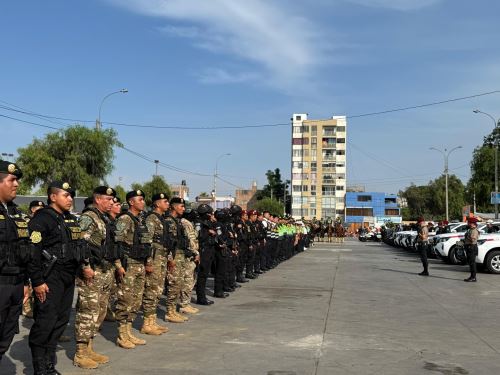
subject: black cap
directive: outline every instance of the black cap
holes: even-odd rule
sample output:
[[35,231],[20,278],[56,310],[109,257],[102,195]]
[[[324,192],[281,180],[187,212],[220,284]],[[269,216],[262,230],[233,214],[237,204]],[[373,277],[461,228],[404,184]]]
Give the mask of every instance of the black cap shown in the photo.
[[0,173],[7,174],[11,174],[15,176],[19,179],[22,178],[23,174],[20,168],[14,163],[7,161],[0,161]]
[[141,196],[145,198],[145,195],[143,191],[139,189],[137,190],[131,191],[126,194],[126,199],[127,201],[132,198],[136,197]]
[[206,204],[201,204],[197,209],[198,214],[203,215],[212,213],[213,211],[212,207]]
[[75,195],[75,191],[68,182],[58,181],[54,181],[50,183],[48,187],[47,194],[48,195],[50,194],[50,190],[54,188],[58,189],[63,190],[70,193],[73,198]]
[[93,192],[94,194],[105,195],[114,197],[116,196],[116,192],[113,188],[106,186],[98,186],[100,187],[96,187]]
[[177,197],[172,197],[170,201],[170,205],[177,204],[185,204],[185,200],[183,198]]
[[38,200],[34,200],[30,202],[29,207],[30,209],[34,207],[45,207],[45,206],[44,202]]
[[87,197],[84,201],[84,207],[86,207],[92,204],[93,202],[93,197]]
[[165,193],[157,193],[152,196],[152,202],[154,202],[161,199],[166,199],[168,200],[169,198],[167,194]]

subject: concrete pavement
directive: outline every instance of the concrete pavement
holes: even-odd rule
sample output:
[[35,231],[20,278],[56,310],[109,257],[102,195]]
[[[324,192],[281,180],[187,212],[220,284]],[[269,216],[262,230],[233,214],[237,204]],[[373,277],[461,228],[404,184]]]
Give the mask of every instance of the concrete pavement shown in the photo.
[[[438,260],[431,260],[431,278],[416,275],[422,269],[416,255],[381,244],[349,240],[343,245],[320,243],[242,287],[225,300],[217,300],[215,305],[201,308],[202,312],[184,324],[169,324],[170,332],[160,337],[140,336],[149,341],[146,346],[126,351],[115,346],[115,324],[107,323],[94,345],[97,350],[111,357],[111,362],[95,370],[84,371],[73,366],[74,342],[64,344],[58,352],[59,363],[58,368],[63,374],[191,374],[263,374],[267,375],[320,374],[500,374],[500,335],[495,327],[500,303],[500,275],[478,274],[478,283],[465,283],[461,280],[468,275],[466,267],[446,265]],[[0,374],[32,374],[26,338],[30,321],[21,317],[21,331],[0,367]]]

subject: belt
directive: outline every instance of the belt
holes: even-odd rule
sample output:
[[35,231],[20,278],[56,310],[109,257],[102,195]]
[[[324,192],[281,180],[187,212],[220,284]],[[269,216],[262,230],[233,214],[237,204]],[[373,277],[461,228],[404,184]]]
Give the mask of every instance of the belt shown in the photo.
[[0,285],[16,285],[24,282],[24,275],[20,274],[22,275],[0,275]]

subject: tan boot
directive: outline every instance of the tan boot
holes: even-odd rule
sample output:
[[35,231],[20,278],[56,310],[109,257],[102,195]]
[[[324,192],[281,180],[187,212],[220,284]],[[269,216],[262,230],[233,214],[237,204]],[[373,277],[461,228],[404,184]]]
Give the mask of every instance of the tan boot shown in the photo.
[[146,345],[146,341],[137,337],[135,337],[132,333],[132,323],[127,323],[127,331],[128,337],[131,342],[136,345]]
[[98,364],[104,364],[109,362],[109,357],[95,352],[93,349],[93,339],[90,339],[87,349],[88,351],[89,357]]
[[151,321],[155,328],[160,331],[160,332],[165,333],[169,331],[169,328],[165,326],[163,326],[157,323],[157,317],[158,316],[154,315],[151,317]]
[[187,316],[180,313],[176,311],[175,314],[185,321],[187,321],[190,319]]
[[182,313],[193,314],[197,314],[199,311],[200,310],[196,308],[189,304],[185,306],[180,308],[180,312]]
[[119,346],[125,349],[131,349],[135,348],[136,345],[132,342],[130,341],[127,330],[127,324],[125,323],[120,323],[118,328],[119,332],[116,343]]
[[149,317],[144,317],[144,320],[143,325],[140,331],[140,332],[144,334],[155,335],[161,335],[163,332],[156,328],[152,321],[152,317],[154,320],[154,316],[147,316]]
[[88,348],[87,343],[77,343],[76,352],[73,360],[73,364],[78,367],[85,369],[95,369],[98,367],[98,363],[91,359],[88,352]]
[[172,309],[168,309],[166,314],[165,316],[165,320],[168,320],[169,322],[176,323],[183,323],[186,321],[180,316],[179,316],[175,310],[175,308],[170,308]]

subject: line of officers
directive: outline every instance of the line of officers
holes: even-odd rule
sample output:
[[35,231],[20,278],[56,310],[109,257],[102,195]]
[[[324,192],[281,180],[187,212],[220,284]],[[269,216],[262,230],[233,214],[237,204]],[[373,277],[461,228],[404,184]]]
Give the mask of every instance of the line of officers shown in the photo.
[[14,203],[22,172],[16,164],[0,160],[0,361],[18,331],[18,319],[24,302],[34,293],[33,324],[28,337],[35,375],[61,374],[55,368],[57,343],[69,321],[75,288],[78,293],[75,323],[76,352],[73,359],[74,366],[92,370],[109,361],[108,357],[93,350],[93,340],[110,310],[114,305],[114,319],[118,324],[117,345],[127,350],[147,342],[134,334],[132,325],[142,306],[143,318],[141,333],[155,335],[166,333],[169,329],[157,322],[157,309],[160,298],[167,285],[165,322],[182,323],[189,319],[187,314],[196,314],[199,310],[191,305],[191,292],[196,289],[196,304],[213,305],[206,295],[206,282],[210,273],[214,273],[214,297],[223,298],[246,282],[308,247],[310,239],[306,232],[288,220],[252,211],[247,212],[236,206],[214,212],[210,206],[202,204],[195,210],[186,210],[183,198],[173,197],[170,201],[164,192],[153,195],[151,212],[145,212],[145,192],[137,190],[126,193],[128,211],[121,213],[121,203],[113,188],[101,186],[94,189],[92,201],[85,209],[79,219],[70,213],[75,191],[68,182],[53,181],[47,189],[48,206],[41,202],[30,219],[26,218]]

